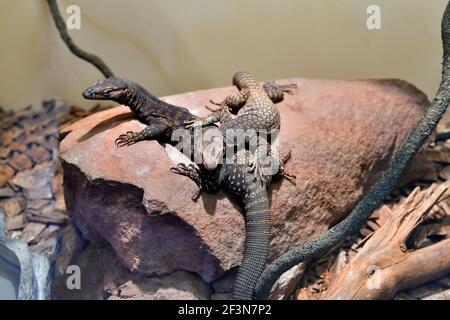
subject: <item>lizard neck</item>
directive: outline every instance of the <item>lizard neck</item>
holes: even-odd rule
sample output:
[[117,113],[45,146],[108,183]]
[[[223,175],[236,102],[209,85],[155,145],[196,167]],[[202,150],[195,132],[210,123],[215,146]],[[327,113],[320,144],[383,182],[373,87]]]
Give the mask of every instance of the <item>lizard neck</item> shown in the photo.
[[129,107],[134,114],[137,119],[142,122],[147,124],[155,117],[164,117],[165,115],[163,111],[163,102],[156,97],[151,94],[142,87],[134,82],[128,81],[127,86],[126,94],[122,95],[116,102],[123,104]]
[[120,98],[117,102],[128,106],[133,112],[137,119],[144,123],[152,122],[156,118],[163,118],[165,122],[173,123],[177,121],[181,123],[185,120],[190,120],[193,116],[187,109],[169,104],[157,98],[142,87],[134,82],[128,81],[127,86],[127,93]]
[[138,85],[130,82],[126,91],[126,94],[121,97],[118,102],[122,104],[126,105],[135,113],[140,110],[144,108],[150,104],[154,102],[151,98],[155,98],[149,93],[144,89]]

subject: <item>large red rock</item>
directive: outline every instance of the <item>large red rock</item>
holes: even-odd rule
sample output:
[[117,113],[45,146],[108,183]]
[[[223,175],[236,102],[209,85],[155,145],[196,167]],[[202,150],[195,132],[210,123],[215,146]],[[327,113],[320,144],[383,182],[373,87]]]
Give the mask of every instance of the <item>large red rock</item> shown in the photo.
[[[225,271],[239,264],[242,257],[244,238],[244,219],[239,207],[222,194],[214,195],[204,194],[197,203],[190,199],[197,186],[187,178],[170,173],[169,168],[178,162],[169,157],[177,154],[170,148],[165,148],[155,141],[144,141],[129,147],[116,148],[114,142],[118,135],[130,130],[137,131],[143,128],[142,124],[133,119],[128,108],[122,106],[95,114],[76,123],[64,130],[65,137],[61,144],[61,157],[64,170],[64,184],[68,211],[83,234],[94,242],[103,239],[110,243],[125,266],[132,270],[147,274],[167,274],[179,269],[196,273],[208,284],[220,278]],[[271,184],[270,191],[273,229],[271,248],[271,259],[299,244],[323,232],[348,214],[386,167],[391,158],[428,105],[425,95],[408,83],[396,80],[340,81],[297,79],[279,81],[299,84],[294,94],[278,105],[281,115],[281,150],[292,149],[292,158],[286,168],[298,177],[296,187],[285,181]],[[189,108],[196,114],[208,114],[204,107],[210,99],[218,100],[236,90],[230,87],[187,93],[163,98],[168,102]]]

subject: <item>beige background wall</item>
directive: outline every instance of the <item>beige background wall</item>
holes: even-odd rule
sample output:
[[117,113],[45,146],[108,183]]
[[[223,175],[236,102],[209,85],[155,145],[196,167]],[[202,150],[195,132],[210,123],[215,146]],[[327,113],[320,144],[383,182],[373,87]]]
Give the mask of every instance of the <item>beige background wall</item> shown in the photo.
[[[80,5],[82,12],[82,29],[69,32],[81,47],[102,57],[117,75],[137,81],[157,95],[164,95],[205,88],[228,85],[234,72],[241,69],[248,70],[261,79],[292,77],[297,76],[340,79],[375,78],[403,78],[415,84],[430,96],[435,93],[440,75],[440,19],[446,0],[163,0],[59,0],[61,12],[70,4]],[[96,69],[70,54],[57,35],[44,0],[0,0],[0,105],[7,109],[17,109],[57,95],[70,104],[89,106],[94,103],[83,101],[80,95],[83,89],[102,76]],[[382,30],[370,31],[366,28],[366,9],[371,3],[381,6]]]

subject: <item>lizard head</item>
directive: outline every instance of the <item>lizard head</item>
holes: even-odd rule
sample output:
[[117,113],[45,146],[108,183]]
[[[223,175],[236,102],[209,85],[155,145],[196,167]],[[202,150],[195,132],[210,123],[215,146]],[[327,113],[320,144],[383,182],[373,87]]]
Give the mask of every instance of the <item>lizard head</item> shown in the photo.
[[214,170],[218,167],[221,162],[223,155],[223,139],[220,135],[216,137],[213,137],[211,141],[204,141],[203,146],[202,163],[205,169],[209,171]]
[[113,77],[98,81],[93,85],[86,89],[82,94],[85,99],[92,100],[112,100],[121,103],[126,100],[129,93],[129,84],[126,80]]

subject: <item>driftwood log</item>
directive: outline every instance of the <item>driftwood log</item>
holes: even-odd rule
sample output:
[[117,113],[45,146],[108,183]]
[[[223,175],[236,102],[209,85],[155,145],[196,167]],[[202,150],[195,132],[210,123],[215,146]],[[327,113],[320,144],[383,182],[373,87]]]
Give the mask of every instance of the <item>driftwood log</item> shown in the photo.
[[321,295],[321,299],[391,299],[400,290],[416,287],[429,281],[445,275],[450,271],[450,238],[419,249],[408,248],[407,241],[411,235],[437,204],[442,203],[450,197],[450,181],[440,185],[436,184],[421,192],[418,187],[396,208],[392,210],[386,205],[380,209],[382,216],[388,217],[382,226],[363,240],[359,246],[362,246],[355,257],[342,268],[336,267],[337,275],[328,276],[333,279],[325,292]]

